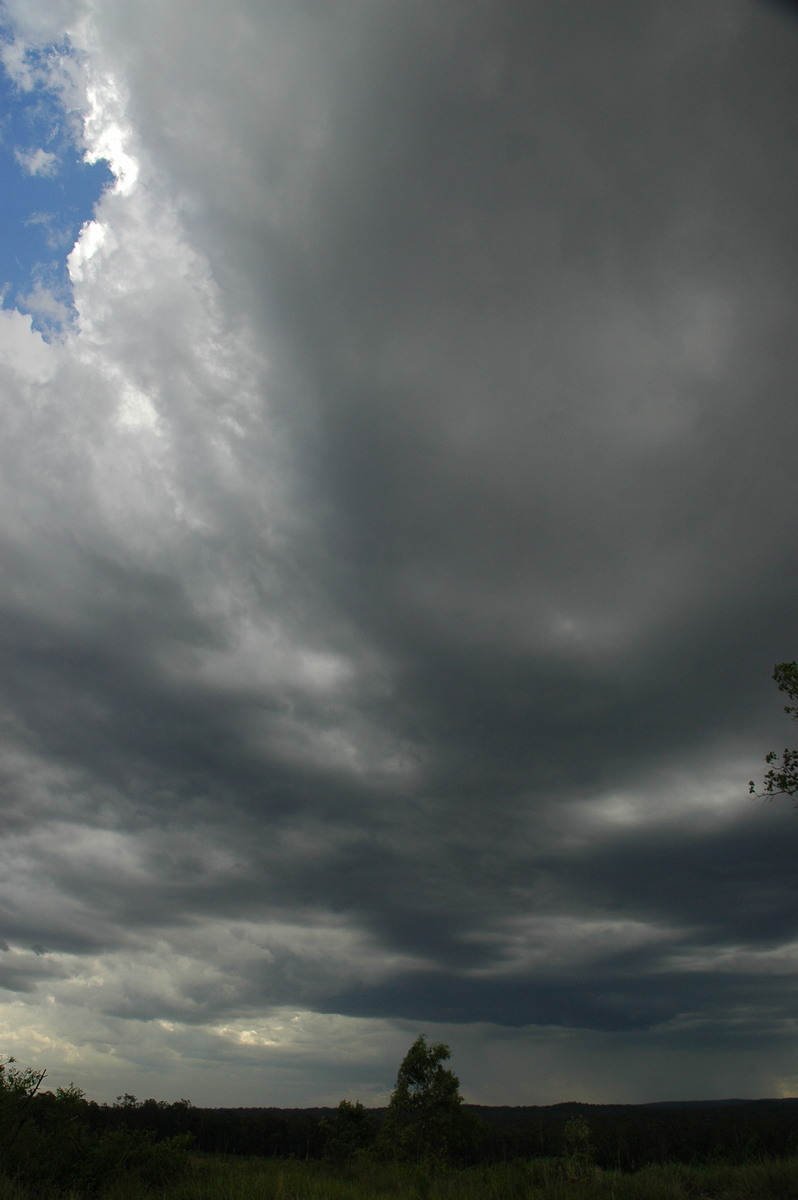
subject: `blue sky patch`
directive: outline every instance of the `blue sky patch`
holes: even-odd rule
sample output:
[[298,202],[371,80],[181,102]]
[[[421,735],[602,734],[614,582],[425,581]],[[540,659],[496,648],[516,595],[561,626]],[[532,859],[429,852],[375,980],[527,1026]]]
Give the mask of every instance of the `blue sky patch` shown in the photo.
[[31,68],[29,91],[12,80],[4,65],[0,65],[0,199],[0,286],[3,308],[15,308],[32,316],[34,325],[45,337],[58,332],[74,311],[66,261],[83,224],[91,218],[97,200],[113,178],[106,162],[84,163],[78,116],[68,112],[58,91],[48,84],[44,68],[55,56],[68,57],[71,51],[67,43],[37,51],[28,51],[26,61]]

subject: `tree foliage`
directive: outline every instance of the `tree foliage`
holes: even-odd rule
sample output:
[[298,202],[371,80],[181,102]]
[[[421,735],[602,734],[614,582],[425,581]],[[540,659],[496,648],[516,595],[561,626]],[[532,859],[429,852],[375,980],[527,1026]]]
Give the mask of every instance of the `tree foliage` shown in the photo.
[[367,1111],[359,1100],[353,1103],[345,1099],[340,1102],[334,1119],[323,1118],[319,1126],[324,1137],[324,1151],[325,1157],[341,1162],[348,1162],[365,1154],[371,1148],[376,1136],[376,1126],[373,1116]]
[[577,1114],[567,1120],[565,1125],[563,1137],[566,1172],[571,1179],[578,1179],[590,1174],[594,1169],[594,1148],[590,1126],[583,1114]]
[[[779,795],[787,795],[795,799],[798,794],[798,750],[785,748],[780,757],[774,750],[768,753],[765,760],[769,767],[764,779],[764,786],[761,792],[757,791],[754,781],[749,782],[749,792],[756,796],[773,797]],[[785,713],[794,719],[798,719],[798,663],[793,661],[780,663],[775,666],[773,677],[780,691],[784,692],[793,703],[784,706]]]
[[459,1157],[472,1132],[473,1117],[463,1109],[458,1077],[443,1065],[451,1056],[449,1047],[443,1043],[428,1044],[424,1035],[420,1035],[410,1048],[400,1066],[382,1133],[386,1148],[398,1157],[419,1161],[449,1161]]
[[3,1176],[36,1189],[37,1194],[48,1194],[56,1188],[77,1196],[91,1196],[120,1178],[151,1186],[159,1186],[177,1177],[185,1169],[187,1148],[193,1139],[190,1135],[159,1139],[155,1131],[129,1128],[126,1121],[112,1122],[106,1118],[123,1108],[109,1110],[87,1101],[82,1090],[72,1083],[53,1092],[40,1090],[47,1072],[18,1066],[12,1058],[0,1059],[0,1190]]

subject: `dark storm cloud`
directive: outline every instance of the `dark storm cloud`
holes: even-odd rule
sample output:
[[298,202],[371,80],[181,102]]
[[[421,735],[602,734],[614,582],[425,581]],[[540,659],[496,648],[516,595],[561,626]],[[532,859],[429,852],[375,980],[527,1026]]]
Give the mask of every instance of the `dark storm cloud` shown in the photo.
[[634,974],[616,970],[593,974],[589,969],[581,969],[578,979],[546,974],[523,980],[459,980],[455,989],[450,978],[431,973],[407,978],[392,986],[358,988],[351,993],[332,997],[332,1010],[371,1016],[387,1011],[411,1021],[468,1022],[479,1012],[480,1019],[500,1026],[581,1028],[611,1033],[645,1032],[667,1036],[675,1047],[694,1042],[696,1033],[687,1022],[684,1029],[667,1030],[667,1023],[679,1014],[700,1014],[700,1024],[708,1036],[727,1041],[742,1036],[734,1026],[742,1023],[749,1036],[774,1034],[796,995],[796,977],[755,977],[748,971],[686,975],[683,971]]
[[[320,166],[304,175],[306,221],[294,235],[306,252],[288,267],[301,312],[288,318],[313,370],[319,404],[323,528],[337,598],[394,663],[394,687],[383,718],[419,749],[425,767],[413,795],[401,798],[417,822],[385,862],[379,850],[345,869],[349,897],[362,879],[370,906],[361,918],[386,941],[454,964],[468,957],[461,938],[506,905],[485,865],[492,847],[511,864],[519,811],[534,824],[567,798],[626,784],[749,723],[757,677],[794,635],[786,598],[796,592],[790,515],[796,498],[789,446],[795,423],[784,385],[792,365],[796,240],[792,223],[794,87],[791,40],[741,6],[645,12],[624,4],[607,11],[475,5],[412,12],[393,6],[369,45],[375,66],[331,85],[332,133]],[[696,854],[690,831],[664,845],[657,827],[618,845],[606,875],[635,897],[627,911],[693,922],[683,881]],[[484,996],[502,984],[436,975],[428,1001],[423,981],[411,976],[407,1003],[386,984],[370,1012],[453,1018],[431,994],[456,994],[459,1019],[499,1016]],[[749,869],[741,907],[784,936],[790,917],[767,903],[774,881]],[[649,1023],[681,1004],[669,976],[640,1007]],[[514,1021],[542,1019],[524,983],[512,983]],[[732,879],[748,826],[735,847],[706,834]],[[577,905],[580,914],[617,910],[600,885]],[[569,859],[565,856],[555,904],[569,910]],[[762,575],[778,560],[780,597],[769,596]],[[591,997],[613,985],[584,978],[573,991]]]

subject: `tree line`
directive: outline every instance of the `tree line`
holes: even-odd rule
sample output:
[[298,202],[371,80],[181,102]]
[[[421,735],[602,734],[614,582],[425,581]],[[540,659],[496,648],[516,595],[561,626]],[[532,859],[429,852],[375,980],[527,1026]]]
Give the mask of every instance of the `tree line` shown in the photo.
[[711,1105],[593,1106],[573,1103],[548,1107],[486,1108],[464,1105],[456,1075],[444,1065],[451,1055],[446,1044],[428,1044],[423,1035],[414,1042],[401,1064],[390,1102],[386,1109],[367,1109],[358,1101],[342,1100],[336,1109],[283,1110],[199,1108],[184,1099],[171,1103],[124,1094],[112,1105],[90,1102],[75,1085],[49,1092],[42,1087],[47,1073],[19,1067],[12,1059],[0,1062],[0,1159],[3,1174],[45,1191],[55,1187],[88,1196],[120,1178],[157,1188],[179,1177],[187,1166],[189,1150],[213,1154],[325,1160],[334,1166],[360,1161],[395,1161],[468,1167],[524,1159],[561,1157],[577,1174],[588,1167],[634,1171],[652,1163],[679,1162],[696,1164],[720,1160],[736,1163],[798,1154],[798,1101],[764,1101]]

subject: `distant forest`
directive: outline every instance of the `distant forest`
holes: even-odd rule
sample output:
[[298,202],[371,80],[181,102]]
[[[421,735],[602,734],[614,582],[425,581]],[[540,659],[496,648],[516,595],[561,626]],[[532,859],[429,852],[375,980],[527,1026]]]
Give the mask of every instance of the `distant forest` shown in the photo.
[[[742,1163],[765,1157],[786,1157],[798,1154],[798,1099],[619,1105],[560,1104],[548,1107],[492,1107],[463,1105],[474,1117],[473,1136],[461,1150],[463,1166],[562,1155],[566,1125],[573,1116],[583,1116],[589,1127],[595,1164],[605,1170],[635,1171],[649,1164],[668,1162],[699,1164],[721,1160]],[[362,1109],[362,1136],[341,1146],[339,1108],[288,1109],[268,1108],[215,1109],[194,1107],[183,1100],[174,1104],[126,1097],[114,1106],[88,1104],[97,1127],[149,1130],[164,1139],[190,1133],[195,1148],[203,1152],[287,1158],[341,1158],[367,1150],[385,1118],[387,1109]]]

